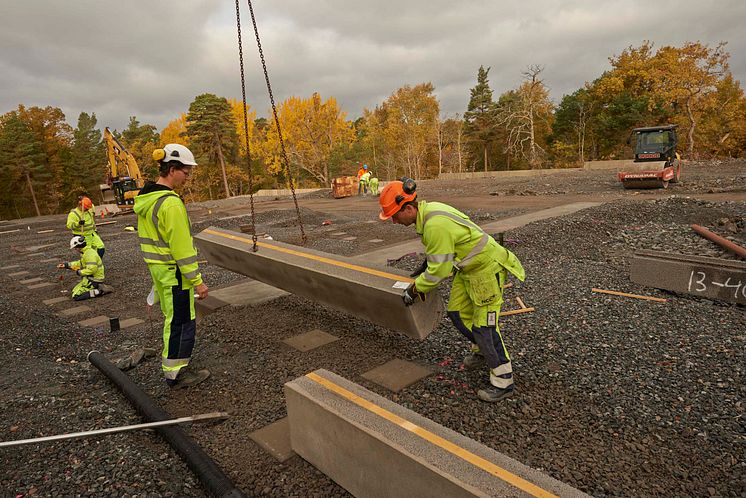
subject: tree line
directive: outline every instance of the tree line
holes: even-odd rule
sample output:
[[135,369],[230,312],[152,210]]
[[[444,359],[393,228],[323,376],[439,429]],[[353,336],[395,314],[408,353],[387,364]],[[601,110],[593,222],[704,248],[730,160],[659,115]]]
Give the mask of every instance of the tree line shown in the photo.
[[[683,158],[740,157],[746,154],[746,99],[739,83],[730,73],[725,42],[712,47],[696,42],[658,48],[648,41],[609,59],[610,69],[555,104],[550,99],[543,65],[528,65],[522,73],[520,85],[495,97],[489,83],[490,67],[479,67],[465,113],[443,116],[432,83],[402,86],[373,109],[365,109],[360,118],[350,121],[333,96],[290,97],[276,107],[281,137],[271,111],[266,119],[241,102],[212,94],[197,95],[187,110],[160,130],[131,116],[127,128],[113,133],[135,157],[146,178],[155,179],[158,172],[150,154],[165,143],[181,143],[193,149],[199,162],[184,193],[191,201],[248,194],[250,164],[254,189],[285,187],[289,170],[295,186],[328,185],[335,176],[354,174],[359,163],[367,163],[377,177],[389,180],[403,175],[429,179],[442,173],[577,166],[588,160],[619,158],[631,155],[627,141],[633,127],[667,124],[679,125],[680,148]],[[99,184],[106,180],[108,169],[95,113],[82,112],[74,129],[59,108],[21,106],[0,116],[0,216],[5,218],[65,212],[82,192],[99,199]]]

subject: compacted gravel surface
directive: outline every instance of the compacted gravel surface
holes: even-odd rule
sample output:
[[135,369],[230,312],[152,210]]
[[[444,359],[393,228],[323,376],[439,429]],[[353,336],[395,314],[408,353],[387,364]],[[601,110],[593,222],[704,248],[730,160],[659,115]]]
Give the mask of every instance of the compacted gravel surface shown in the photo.
[[[569,216],[536,222],[505,234],[505,243],[522,261],[529,277],[506,292],[504,309],[515,309],[518,296],[536,311],[501,319],[501,329],[513,359],[517,391],[513,397],[494,406],[478,401],[475,391],[487,382],[486,371],[466,372],[460,362],[468,346],[445,318],[422,343],[292,295],[255,306],[223,308],[199,322],[193,368],[210,368],[213,377],[195,389],[169,390],[162,381],[157,358],[147,358],[126,373],[174,417],[220,410],[232,414],[228,421],[185,427],[248,496],[346,496],[347,492],[298,456],[279,464],[247,436],[286,415],[282,384],[317,368],[329,369],[381,395],[594,496],[746,496],[746,377],[746,314],[740,306],[638,286],[629,280],[630,255],[641,249],[736,259],[689,229],[694,222],[746,246],[746,163],[689,164],[687,183],[664,191],[634,192],[621,190],[605,172],[568,172],[543,178],[423,182],[421,196],[455,204],[482,223],[534,210],[525,199],[536,199],[536,207],[563,203],[564,196],[607,203]],[[141,346],[160,350],[161,319],[157,311],[149,319],[144,301],[151,284],[137,249],[137,235],[123,230],[135,217],[124,215],[99,230],[107,245],[106,274],[116,293],[84,304],[93,309],[70,318],[57,315],[73,303],[42,304],[75,285],[74,275],[56,270],[51,260],[69,257],[63,217],[0,223],[0,231],[23,225],[23,231],[0,235],[2,266],[19,265],[2,271],[3,292],[0,296],[0,441],[137,423],[141,420],[119,392],[85,360],[87,352],[96,348],[116,362]],[[175,453],[153,432],[142,432],[0,449],[0,496],[206,496],[202,486]],[[413,228],[368,222],[376,216],[375,199],[343,199],[337,211],[326,190],[299,198],[310,248],[353,256],[414,237]],[[395,357],[430,366],[436,373],[396,394],[361,378],[361,374]],[[299,242],[295,210],[283,199],[258,200],[257,232],[284,241]],[[245,203],[191,206],[194,233],[212,225],[237,230],[250,222]],[[341,338],[337,342],[305,353],[293,350],[281,340],[316,328]],[[99,315],[144,319],[144,323],[112,334],[107,327],[81,327],[75,321]],[[245,278],[209,264],[201,266],[211,288],[229,285]],[[591,293],[591,287],[668,298],[662,303]],[[422,256],[391,253],[392,265],[413,270]],[[55,285],[31,290],[19,281],[36,276]],[[447,300],[447,284],[438,292]]]

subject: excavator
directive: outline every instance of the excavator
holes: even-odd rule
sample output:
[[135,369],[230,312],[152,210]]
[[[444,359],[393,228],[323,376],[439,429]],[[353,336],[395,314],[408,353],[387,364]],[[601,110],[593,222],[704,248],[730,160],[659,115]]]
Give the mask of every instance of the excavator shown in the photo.
[[115,202],[121,210],[132,210],[134,203],[134,199],[144,185],[144,180],[141,175],[140,170],[134,157],[117,139],[111,132],[107,126],[103,135],[106,149],[109,171],[107,183],[100,185],[102,196],[105,203]]
[[618,179],[625,189],[667,188],[669,183],[676,183],[680,181],[682,167],[680,156],[676,151],[677,141],[676,129],[677,125],[660,126],[639,128],[633,129],[628,144],[634,139],[634,160],[624,164],[623,171],[618,173]]

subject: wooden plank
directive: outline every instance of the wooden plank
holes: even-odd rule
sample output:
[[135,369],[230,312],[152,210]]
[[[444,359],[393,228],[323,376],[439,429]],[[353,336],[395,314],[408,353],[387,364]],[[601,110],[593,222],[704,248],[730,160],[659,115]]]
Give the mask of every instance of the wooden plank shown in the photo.
[[667,299],[628,293],[621,292],[596,288],[592,288],[592,292],[612,295],[639,299],[652,301],[659,302],[667,302]]

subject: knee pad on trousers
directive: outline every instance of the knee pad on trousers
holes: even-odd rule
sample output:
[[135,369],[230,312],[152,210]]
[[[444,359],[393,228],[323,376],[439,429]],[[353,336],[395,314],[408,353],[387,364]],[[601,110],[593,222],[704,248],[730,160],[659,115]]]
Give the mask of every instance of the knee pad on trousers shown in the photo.
[[472,343],[476,343],[475,337],[471,330],[468,329],[463,322],[460,316],[460,311],[448,311],[447,315],[454,325],[456,329],[460,332]]

